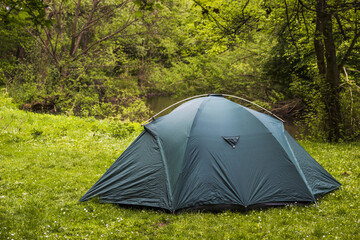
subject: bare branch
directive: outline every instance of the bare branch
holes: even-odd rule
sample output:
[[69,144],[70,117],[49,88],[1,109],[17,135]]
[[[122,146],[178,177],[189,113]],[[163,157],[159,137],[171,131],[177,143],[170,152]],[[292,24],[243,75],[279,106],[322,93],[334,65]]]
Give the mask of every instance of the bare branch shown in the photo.
[[343,28],[342,25],[341,21],[338,14],[336,13],[335,12],[334,16],[338,24],[340,31],[344,38],[344,40],[347,40],[347,37]]
[[[306,30],[308,41],[310,38],[310,36],[308,26],[306,19],[304,15],[304,12],[302,8],[301,10],[301,15],[303,19]],[[303,6],[302,7],[303,9]]]
[[126,5],[130,0],[125,0],[127,1],[123,1],[121,4],[117,5],[113,8],[112,8],[108,11],[100,15],[100,16],[93,20],[89,22],[87,26],[82,29],[78,34],[82,33],[81,32],[90,28],[94,25],[100,20],[104,18],[108,18],[112,16],[115,12],[115,10],[119,9]]
[[24,28],[39,44],[41,46],[45,52],[47,52],[49,56],[51,56],[54,61],[55,65],[59,71],[59,69],[60,69],[58,60],[57,60],[56,56],[54,56],[44,42],[41,38],[42,37],[37,38],[27,27],[24,27]]
[[341,69],[344,65],[348,59],[350,55],[354,48],[354,47],[358,40],[360,36],[360,31],[359,31],[355,34],[354,38],[353,38],[351,43],[345,54],[340,63],[338,66],[339,69]]
[[44,30],[46,35],[47,41],[47,42],[50,46],[52,53],[53,56],[55,56],[56,52],[53,45],[51,41],[51,35],[49,31],[48,32],[47,27],[45,27]]
[[208,14],[215,22],[218,26],[226,31],[229,31],[229,29],[228,29],[221,24],[213,15],[208,12],[208,10],[197,1],[196,0],[192,0],[205,11],[209,13]]
[[81,2],[81,0],[78,0],[78,3],[76,5],[75,17],[74,19],[72,33],[72,39],[70,49],[70,54],[72,54],[74,50],[76,38],[77,37],[76,35],[76,31],[77,25],[79,14]]
[[134,21],[128,21],[131,19],[129,18],[125,25],[118,30],[111,34],[107,35],[104,37],[93,43],[88,47],[82,51],[79,55],[78,55],[72,60],[76,60],[79,56],[86,54],[91,48],[100,43],[115,36],[124,30],[130,25],[136,21],[138,20],[136,19],[132,20]]
[[[87,25],[88,27],[89,22],[92,21],[92,16],[93,18],[94,13],[97,9],[98,3],[99,5],[100,0],[93,0],[93,6],[89,15],[87,19],[87,21],[83,27],[84,29]],[[83,35],[84,31],[82,31],[77,38],[77,40],[75,44],[74,48],[71,54],[73,56],[75,55],[76,51],[78,48]]]
[[304,4],[302,0],[298,0],[298,3],[299,1],[300,5],[303,5],[301,6],[308,10],[314,12],[318,11],[315,9],[313,9],[309,6],[305,4]]
[[352,90],[350,81],[345,67],[343,67],[344,73],[345,73],[346,81],[348,84],[351,100],[350,116],[351,122],[350,122],[352,126],[353,124],[353,102],[354,102]]
[[290,26],[292,17],[290,19],[289,16],[288,9],[287,0],[284,0],[285,6],[285,10],[287,22],[287,26],[289,30],[290,37],[297,53],[297,55],[300,55],[300,53],[297,46],[296,42],[293,36],[293,32]]

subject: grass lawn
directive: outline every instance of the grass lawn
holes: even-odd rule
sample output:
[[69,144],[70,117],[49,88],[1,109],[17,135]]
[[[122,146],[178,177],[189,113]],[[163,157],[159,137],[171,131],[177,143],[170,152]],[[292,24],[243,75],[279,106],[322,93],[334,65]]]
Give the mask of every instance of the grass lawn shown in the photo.
[[297,206],[250,211],[246,213],[233,212],[213,213],[194,213],[170,214],[159,211],[139,209],[123,208],[110,204],[101,204],[94,200],[83,203],[78,203],[79,198],[89,189],[141,131],[139,124],[114,124],[108,120],[83,119],[74,117],[57,116],[30,113],[18,110],[7,97],[0,96],[0,239],[36,239],[40,238],[61,239],[236,239],[360,239],[360,143],[344,143],[334,144],[310,142],[304,141],[300,142],[313,157],[343,185],[340,189],[329,194],[319,200],[317,205]]

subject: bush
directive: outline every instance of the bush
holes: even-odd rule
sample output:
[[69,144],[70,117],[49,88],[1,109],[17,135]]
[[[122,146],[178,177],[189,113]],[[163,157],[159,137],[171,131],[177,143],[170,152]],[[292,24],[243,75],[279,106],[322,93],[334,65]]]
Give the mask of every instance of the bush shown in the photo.
[[110,125],[111,136],[117,138],[123,138],[128,136],[134,132],[135,132],[136,128],[134,125],[135,124],[129,123],[130,122],[124,123],[112,122]]

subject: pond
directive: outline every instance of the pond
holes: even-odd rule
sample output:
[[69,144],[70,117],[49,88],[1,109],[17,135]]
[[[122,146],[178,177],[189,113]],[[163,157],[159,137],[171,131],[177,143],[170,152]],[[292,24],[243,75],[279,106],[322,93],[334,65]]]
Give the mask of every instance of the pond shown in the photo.
[[[171,96],[158,96],[154,97],[151,97],[146,100],[146,103],[153,112],[153,116],[154,115],[158,113],[162,110],[171,105],[181,100],[186,98],[187,97],[181,98],[175,98]],[[286,129],[294,138],[298,133],[298,129],[294,124],[294,123],[288,121],[284,123],[285,130]],[[156,117],[162,116],[169,113],[178,106],[182,104],[180,102],[180,104],[173,107],[165,111],[158,116]],[[232,99],[230,100],[249,107],[246,105],[239,100],[237,99]],[[260,110],[258,109],[254,109],[258,111]]]

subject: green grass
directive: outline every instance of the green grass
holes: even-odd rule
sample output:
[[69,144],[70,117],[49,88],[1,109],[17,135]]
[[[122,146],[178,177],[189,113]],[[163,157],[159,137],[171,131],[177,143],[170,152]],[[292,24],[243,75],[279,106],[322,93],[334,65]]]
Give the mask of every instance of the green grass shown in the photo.
[[110,204],[101,204],[94,200],[83,203],[78,203],[79,198],[86,192],[126,148],[142,129],[138,124],[114,124],[106,120],[84,119],[72,117],[37,114],[20,111],[4,96],[0,96],[0,239],[129,239],[314,239],[360,239],[360,142],[333,144],[302,141],[301,143],[318,162],[343,184],[341,188],[320,199],[316,205],[303,206],[292,206],[262,210],[256,210],[245,213],[232,212],[214,213],[184,213],[175,215],[153,210],[123,208]]

